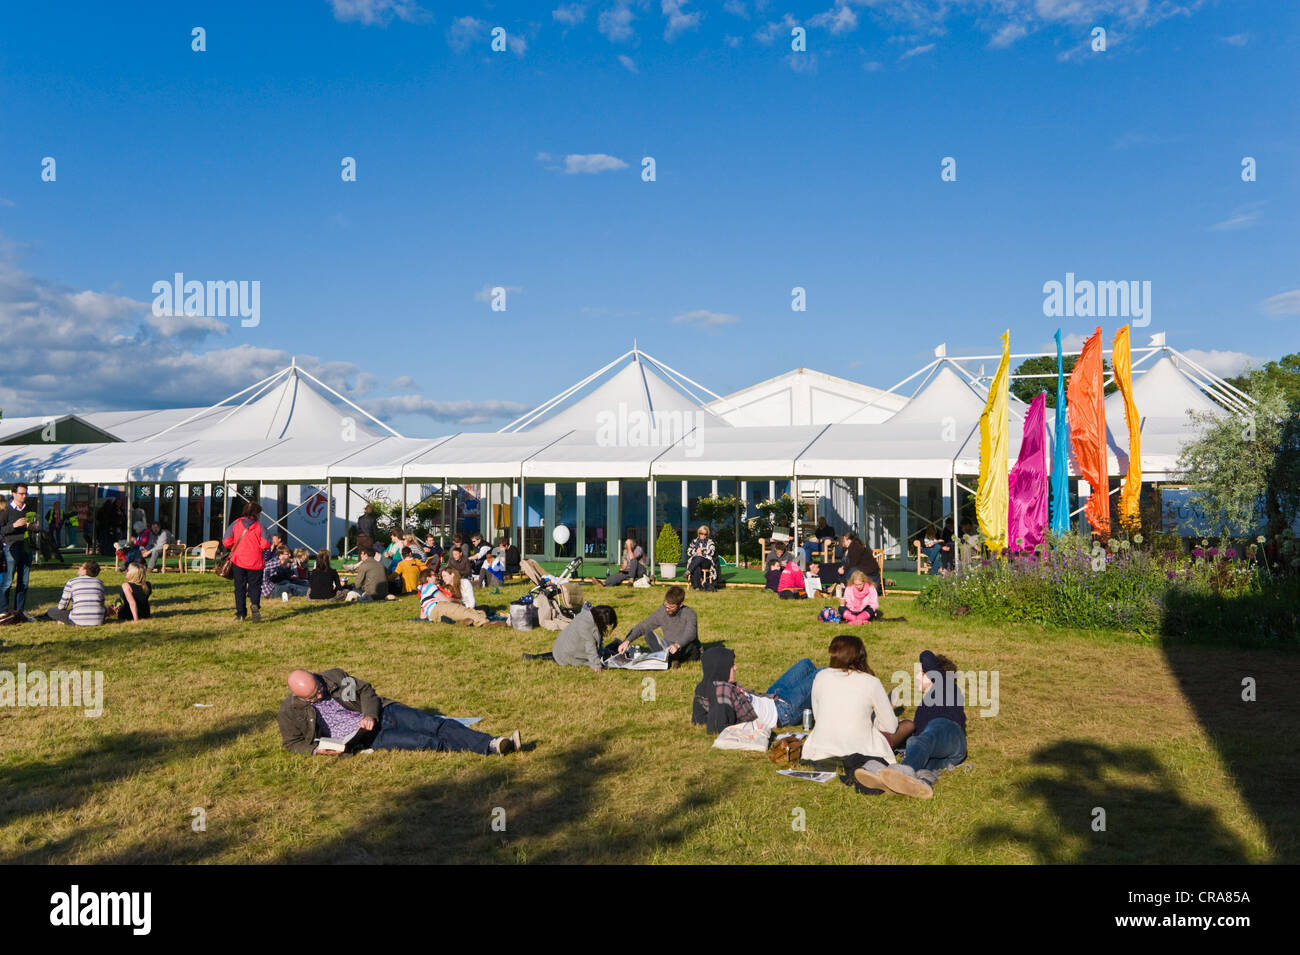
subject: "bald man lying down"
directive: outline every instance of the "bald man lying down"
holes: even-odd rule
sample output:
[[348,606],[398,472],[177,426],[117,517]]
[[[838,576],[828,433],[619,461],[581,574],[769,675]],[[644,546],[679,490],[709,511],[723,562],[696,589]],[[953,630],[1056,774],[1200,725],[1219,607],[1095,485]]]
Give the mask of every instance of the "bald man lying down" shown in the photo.
[[390,749],[476,752],[483,755],[504,755],[521,749],[518,729],[509,736],[493,737],[469,728],[455,720],[436,716],[378,696],[368,682],[349,676],[343,669],[335,668],[317,674],[301,669],[293,670],[288,679],[290,694],[282,703],[277,718],[284,748],[303,755],[338,755],[337,751],[320,747],[321,739],[348,740],[344,751],[353,752],[368,748],[378,750]]

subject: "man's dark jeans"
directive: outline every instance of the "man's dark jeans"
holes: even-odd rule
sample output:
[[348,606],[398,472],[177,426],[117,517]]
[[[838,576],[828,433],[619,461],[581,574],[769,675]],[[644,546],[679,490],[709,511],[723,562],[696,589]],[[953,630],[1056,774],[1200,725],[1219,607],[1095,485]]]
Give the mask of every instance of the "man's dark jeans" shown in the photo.
[[6,576],[9,585],[0,596],[0,611],[12,610],[21,614],[25,610],[33,552],[25,543],[9,544]]
[[488,756],[492,737],[464,726],[456,720],[436,716],[399,703],[389,703],[383,707],[379,731],[372,744],[373,749],[425,750],[442,751],[469,751]]

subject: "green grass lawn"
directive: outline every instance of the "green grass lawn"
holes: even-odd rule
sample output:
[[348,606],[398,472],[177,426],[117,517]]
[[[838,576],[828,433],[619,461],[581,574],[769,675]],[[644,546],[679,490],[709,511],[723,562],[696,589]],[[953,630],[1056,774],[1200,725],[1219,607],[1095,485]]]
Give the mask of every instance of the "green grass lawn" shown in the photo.
[[[271,862],[993,862],[1297,862],[1294,740],[1300,727],[1294,654],[1207,648],[1167,649],[1135,636],[1017,629],[927,617],[907,596],[886,599],[891,621],[853,630],[866,640],[873,669],[884,679],[910,667],[922,647],[946,652],[963,668],[999,671],[999,714],[985,719],[969,707],[970,770],[944,774],[931,801],[859,796],[837,782],[814,784],[782,778],[762,754],[718,751],[688,717],[699,664],[668,672],[592,672],[520,660],[520,653],[548,650],[553,634],[421,624],[412,598],[381,604],[267,603],[261,625],[233,623],[230,584],[212,575],[154,575],[156,618],[143,624],[80,629],[43,623],[0,629],[0,669],[92,669],[105,673],[105,710],[97,720],[70,709],[0,708],[0,861],[12,863]],[[319,670],[337,665],[372,682],[381,695],[448,714],[485,717],[479,728],[498,734],[521,728],[527,751],[499,759],[457,754],[377,753],[346,758],[302,757],[283,752],[275,722],[288,671],[298,666]],[[706,642],[723,641],[737,651],[740,682],[761,690],[800,656],[824,664],[827,644],[839,628],[816,622],[817,602],[782,601],[760,590],[691,594]],[[625,626],[658,605],[663,589],[601,591]],[[67,571],[39,570],[33,574],[34,611],[54,601]],[[1257,678],[1259,702],[1240,701],[1242,676]],[[501,607],[525,588],[516,584],[482,602]],[[1097,806],[1106,810],[1106,831],[1091,829]],[[196,807],[206,814],[205,832],[192,828]],[[497,809],[504,810],[505,831],[491,827]]]

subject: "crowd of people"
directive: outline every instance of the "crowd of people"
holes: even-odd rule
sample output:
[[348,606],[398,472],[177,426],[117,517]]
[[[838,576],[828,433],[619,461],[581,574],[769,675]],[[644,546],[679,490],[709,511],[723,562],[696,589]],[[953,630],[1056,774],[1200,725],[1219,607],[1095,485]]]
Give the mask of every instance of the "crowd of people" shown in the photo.
[[[926,649],[920,655],[922,697],[911,719],[902,719],[868,663],[865,645],[859,637],[842,633],[831,639],[826,667],[801,658],[761,694],[738,683],[735,652],[721,644],[703,647],[698,613],[687,605],[685,587],[668,586],[661,606],[617,636],[618,616],[613,606],[584,604],[559,632],[549,653],[523,656],[604,672],[611,660],[643,642],[647,652],[662,654],[669,669],[699,660],[702,673],[692,698],[691,720],[716,734],[744,722],[769,730],[800,725],[809,712],[814,726],[802,744],[802,757],[808,761],[839,760],[845,781],[865,795],[897,794],[929,798],[941,771],[966,760],[964,701],[950,660]],[[379,530],[371,508],[358,521],[358,559],[346,584],[326,550],[291,549],[279,531],[266,535],[259,504],[249,501],[224,536],[237,620],[258,620],[263,599],[367,602],[416,595],[421,620],[482,627],[492,623],[476,598],[475,587],[498,586],[519,563],[518,551],[504,538],[490,546],[479,534],[454,538],[445,552],[431,534],[421,543],[412,532],[394,527],[382,552],[374,543]],[[286,750],[321,755],[391,749],[509,754],[522,748],[519,730],[497,737],[469,728],[467,721],[428,713],[378,696],[369,684],[335,668],[318,673],[294,669],[277,719]],[[836,538],[824,521],[800,553],[775,539],[767,569],[768,587],[784,598],[831,594],[840,598],[836,619],[850,625],[879,619],[880,567],[868,549],[851,533],[841,534],[842,560],[817,561],[818,546]],[[124,564],[124,580],[115,592],[106,591],[96,559],[81,563],[45,619],[80,627],[150,619],[153,588],[147,577],[171,539],[165,525],[136,521],[134,536],[113,543]],[[18,484],[7,502],[0,498],[0,537],[4,567],[2,609],[24,613],[38,521],[29,509],[26,486]],[[687,549],[687,576],[692,590],[709,591],[721,584],[720,561],[707,527],[701,527]],[[628,538],[618,570],[597,583],[610,586],[647,577],[643,549]],[[924,545],[932,567],[942,568],[952,545],[951,525]]]

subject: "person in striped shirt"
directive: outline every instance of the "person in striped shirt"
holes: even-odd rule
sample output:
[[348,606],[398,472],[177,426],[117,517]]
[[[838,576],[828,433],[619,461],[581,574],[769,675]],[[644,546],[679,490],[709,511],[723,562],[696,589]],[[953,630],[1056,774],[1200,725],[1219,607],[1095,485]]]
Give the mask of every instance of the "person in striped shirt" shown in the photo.
[[103,623],[105,616],[105,591],[103,583],[98,578],[101,566],[94,560],[89,560],[78,567],[78,575],[66,583],[57,606],[47,611],[46,618],[57,622],[82,626],[95,626]]

